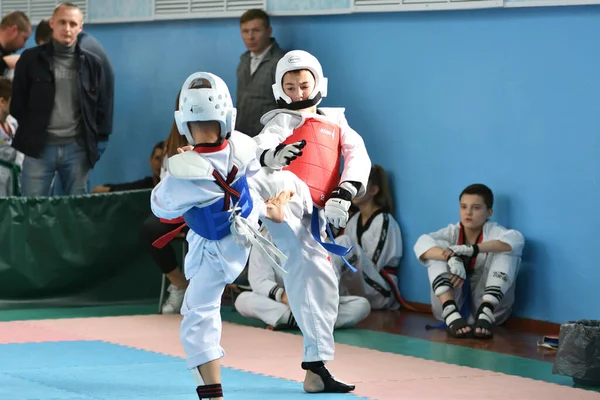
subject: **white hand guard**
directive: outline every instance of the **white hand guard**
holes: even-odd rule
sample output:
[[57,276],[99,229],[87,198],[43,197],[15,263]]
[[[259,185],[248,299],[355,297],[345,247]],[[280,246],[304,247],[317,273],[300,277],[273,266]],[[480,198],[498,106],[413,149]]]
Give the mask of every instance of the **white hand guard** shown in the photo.
[[303,140],[289,145],[281,144],[274,149],[265,150],[260,157],[260,162],[262,166],[265,166],[274,170],[279,170],[289,165],[294,160],[302,155],[302,150],[306,145],[306,141]]
[[465,278],[466,280],[466,271],[464,265],[463,260],[457,256],[452,256],[448,261],[448,266],[451,274],[459,277],[464,280]]
[[324,211],[327,222],[337,229],[345,227],[349,216],[348,211],[350,207],[352,198],[356,195],[357,190],[350,182],[344,182],[333,190],[329,199],[325,205]]
[[479,252],[479,248],[478,248],[477,244],[476,244],[472,246],[470,245],[460,245],[450,246],[449,248],[455,255],[462,256],[471,257],[475,256],[476,257]]
[[349,216],[348,212],[351,202],[347,200],[345,200],[338,198],[330,198],[325,205],[325,217],[327,221],[335,228],[343,228],[346,224]]

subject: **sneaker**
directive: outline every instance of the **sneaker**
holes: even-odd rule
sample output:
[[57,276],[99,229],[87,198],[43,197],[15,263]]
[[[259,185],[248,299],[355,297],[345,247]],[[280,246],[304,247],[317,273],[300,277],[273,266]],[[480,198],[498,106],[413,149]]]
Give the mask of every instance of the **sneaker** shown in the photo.
[[163,306],[162,310],[162,314],[176,314],[180,312],[182,305],[185,293],[185,289],[179,289],[175,286],[171,284],[167,289],[169,294]]

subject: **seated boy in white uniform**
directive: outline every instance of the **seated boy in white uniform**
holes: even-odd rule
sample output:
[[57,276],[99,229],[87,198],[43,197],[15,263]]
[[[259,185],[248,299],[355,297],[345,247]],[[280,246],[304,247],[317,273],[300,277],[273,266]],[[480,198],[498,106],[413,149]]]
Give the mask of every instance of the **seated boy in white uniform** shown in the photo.
[[[511,313],[514,300],[515,283],[520,264],[524,241],[523,235],[515,230],[509,230],[498,224],[489,220],[493,212],[493,192],[484,184],[473,184],[464,189],[459,197],[460,213],[460,222],[422,236],[418,239],[414,247],[415,254],[421,263],[428,267],[433,313],[436,318],[445,322],[447,331],[452,337],[463,338],[473,335],[478,338],[488,339],[493,337],[492,325],[502,323],[507,320]],[[475,314],[461,315],[465,301],[473,305],[472,310],[476,310]],[[466,277],[471,295],[467,300],[462,296]]]
[[[297,328],[297,324],[291,311],[284,286],[284,279],[272,265],[266,261],[260,252],[253,249],[250,254],[248,272],[248,277],[252,291],[242,292],[235,301],[235,306],[239,313],[245,317],[261,319],[266,325],[268,329],[287,328]],[[335,325],[335,329],[351,327],[364,319],[369,315],[371,308],[368,300],[363,297],[347,295],[344,287],[340,286],[340,290],[338,314]],[[263,226],[261,233],[271,242],[271,237]],[[338,273],[337,278],[341,278]]]
[[9,115],[9,109],[12,92],[12,83],[7,77],[0,77],[0,197],[11,196],[15,196],[20,194],[20,173],[22,166],[24,155],[11,146],[18,124],[15,118]]

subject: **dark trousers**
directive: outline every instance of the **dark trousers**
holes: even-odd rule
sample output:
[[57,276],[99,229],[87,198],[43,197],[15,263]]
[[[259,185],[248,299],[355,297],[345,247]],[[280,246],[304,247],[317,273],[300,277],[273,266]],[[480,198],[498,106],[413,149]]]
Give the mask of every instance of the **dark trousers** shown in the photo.
[[[153,260],[164,274],[168,274],[177,268],[178,265],[175,252],[172,245],[170,243],[160,249],[153,246],[152,243],[157,239],[171,231],[177,228],[177,224],[168,224],[161,222],[159,218],[152,214],[143,222],[140,234],[141,241],[148,250]],[[186,232],[188,228],[186,227],[182,232]]]

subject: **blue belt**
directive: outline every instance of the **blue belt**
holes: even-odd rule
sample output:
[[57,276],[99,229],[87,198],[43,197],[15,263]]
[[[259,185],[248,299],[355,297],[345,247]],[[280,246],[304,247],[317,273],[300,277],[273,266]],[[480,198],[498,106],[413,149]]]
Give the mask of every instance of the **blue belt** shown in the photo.
[[341,245],[336,244],[332,233],[329,224],[326,223],[326,228],[328,235],[332,242],[330,243],[321,241],[320,228],[319,214],[319,210],[315,207],[313,207],[313,211],[311,219],[311,232],[314,239],[327,251],[335,255],[340,256],[348,268],[354,272],[357,272],[357,269],[350,264],[345,258],[344,256],[350,252],[353,247],[348,248]]

